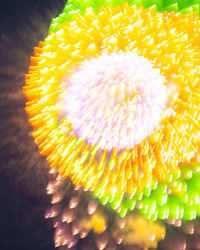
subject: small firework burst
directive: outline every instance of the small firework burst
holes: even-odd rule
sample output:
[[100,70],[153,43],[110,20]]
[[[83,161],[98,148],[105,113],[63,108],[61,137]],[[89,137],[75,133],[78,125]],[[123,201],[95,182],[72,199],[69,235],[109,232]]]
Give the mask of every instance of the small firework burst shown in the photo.
[[[63,178],[70,177],[73,184],[93,192],[103,205],[107,204],[123,218],[129,210],[129,217],[133,211],[138,211],[147,219],[191,220],[200,215],[200,187],[199,182],[200,168],[198,164],[200,160],[200,125],[198,121],[200,117],[200,87],[200,31],[200,24],[196,2],[191,6],[181,2],[155,1],[122,1],[118,0],[104,1],[84,1],[72,0],[67,2],[62,14],[52,22],[49,35],[35,50],[35,56],[31,58],[32,65],[29,70],[24,91],[27,98],[26,111],[31,117],[30,122],[35,129],[33,136],[38,143],[42,155],[46,155],[52,169],[56,167]],[[106,227],[105,216],[99,212],[81,224],[87,225],[85,229],[101,234]],[[53,199],[56,203],[62,196],[59,192]],[[126,235],[123,239],[127,243],[131,237]],[[180,9],[182,13],[176,13]]]
[[161,115],[164,110],[167,99],[166,87],[164,84],[164,79],[160,74],[159,69],[153,69],[149,61],[133,52],[124,52],[120,51],[120,53],[104,54],[98,58],[92,59],[79,67],[66,83],[66,87],[69,93],[65,96],[64,112],[68,117],[72,124],[73,128],[80,137],[87,141],[87,143],[93,146],[98,145],[100,149],[111,151],[115,148],[119,151],[132,149],[136,145],[140,143],[148,136],[152,134],[155,128],[161,120]]

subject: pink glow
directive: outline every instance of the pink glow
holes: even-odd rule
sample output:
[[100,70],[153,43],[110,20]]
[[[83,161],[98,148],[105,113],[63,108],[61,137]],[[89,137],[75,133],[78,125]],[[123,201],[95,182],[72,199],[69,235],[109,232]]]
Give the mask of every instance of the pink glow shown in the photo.
[[134,52],[124,52],[120,51],[109,54],[111,55],[104,54],[99,57],[86,62],[80,66],[66,83],[69,94],[65,97],[64,108],[64,112],[69,118],[77,134],[88,141],[92,145],[98,144],[102,148],[112,149],[116,147],[120,150],[123,149],[131,149],[134,145],[138,144],[149,135],[152,134],[155,128],[160,122],[162,113],[165,108],[167,99],[167,94],[164,77],[160,73],[159,69],[154,69],[152,63],[143,57],[138,55]]

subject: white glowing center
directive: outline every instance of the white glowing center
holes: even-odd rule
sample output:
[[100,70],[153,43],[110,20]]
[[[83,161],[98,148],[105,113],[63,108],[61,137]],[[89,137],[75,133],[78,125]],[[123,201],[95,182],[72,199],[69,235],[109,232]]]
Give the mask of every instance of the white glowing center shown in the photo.
[[64,105],[65,113],[69,118],[72,124],[73,128],[79,136],[87,140],[89,144],[94,145],[98,144],[102,148],[110,150],[116,147],[120,150],[125,149],[131,149],[134,145],[138,144],[149,135],[152,134],[155,128],[159,123],[161,119],[161,115],[165,107],[167,99],[167,92],[164,84],[165,80],[158,69],[153,68],[151,63],[143,57],[139,56],[134,52],[123,52],[119,51],[108,55],[104,54],[97,58],[92,59],[86,62],[81,66],[75,72],[66,83],[68,91],[68,95],[66,96]]

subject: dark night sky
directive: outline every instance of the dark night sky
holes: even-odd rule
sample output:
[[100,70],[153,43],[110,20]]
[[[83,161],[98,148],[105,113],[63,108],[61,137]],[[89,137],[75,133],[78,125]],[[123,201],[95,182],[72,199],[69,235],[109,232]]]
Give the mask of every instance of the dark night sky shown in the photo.
[[45,190],[48,179],[48,165],[45,160],[41,157],[35,144],[31,136],[31,127],[28,123],[28,118],[24,111],[24,107],[25,99],[23,95],[22,88],[24,84],[24,77],[27,72],[30,57],[33,53],[33,49],[41,39],[42,41],[48,33],[48,28],[53,17],[56,17],[63,9],[65,2],[64,0],[4,0],[0,6],[0,119],[0,219],[0,250],[13,250],[17,249],[22,250],[49,250],[54,249],[53,244],[53,231],[51,222],[44,219],[44,213],[49,203],[49,199],[46,194]]

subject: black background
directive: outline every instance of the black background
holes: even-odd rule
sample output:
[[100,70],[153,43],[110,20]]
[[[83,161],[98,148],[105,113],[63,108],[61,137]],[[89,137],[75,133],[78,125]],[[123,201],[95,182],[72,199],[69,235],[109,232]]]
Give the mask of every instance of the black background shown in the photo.
[[24,249],[29,250],[35,249],[48,250],[54,249],[53,242],[53,229],[50,221],[43,219],[45,210],[49,204],[49,198],[46,194],[46,185],[48,181],[48,165],[44,158],[41,157],[31,135],[32,128],[28,123],[28,118],[24,111],[25,99],[22,90],[25,75],[28,71],[29,59],[33,54],[33,48],[38,45],[38,42],[46,37],[51,20],[59,14],[62,10],[66,1],[62,0],[6,0],[0,3],[0,250]]

